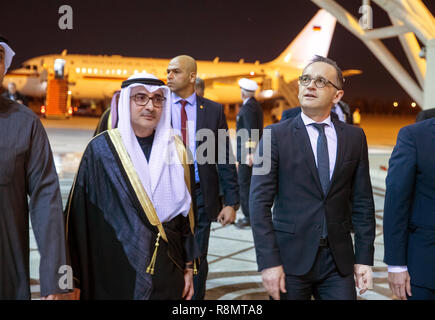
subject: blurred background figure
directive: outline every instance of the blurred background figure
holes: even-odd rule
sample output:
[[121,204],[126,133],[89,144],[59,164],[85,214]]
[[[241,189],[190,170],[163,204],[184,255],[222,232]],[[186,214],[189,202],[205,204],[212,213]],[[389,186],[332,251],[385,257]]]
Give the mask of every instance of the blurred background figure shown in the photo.
[[419,112],[416,118],[416,122],[424,121],[425,120],[435,117],[435,108],[431,108],[429,109],[423,110]]
[[8,90],[3,93],[2,96],[11,100],[27,106],[27,100],[25,96],[18,92],[16,88],[16,84],[14,82],[10,82],[8,85]]
[[353,124],[353,118],[351,115],[350,107],[347,103],[343,101],[340,101],[334,105],[333,106],[331,110],[333,113],[337,114],[339,120],[346,123],[351,124]]
[[[241,96],[243,103],[237,116],[236,128],[238,133],[242,130],[247,130],[249,139],[245,142],[243,138],[237,138],[237,151],[238,173],[238,178],[241,208],[244,216],[236,222],[236,228],[250,227],[249,200],[249,195],[252,173],[253,157],[258,143],[262,136],[264,123],[263,116],[263,112],[261,106],[255,98],[255,93],[258,88],[258,84],[254,81],[246,78],[241,78],[238,83],[241,90]],[[253,132],[256,130],[259,131],[257,135]]]
[[197,77],[195,83],[195,91],[197,95],[203,97],[204,95],[205,89],[205,85],[204,80],[200,79],[202,78]]

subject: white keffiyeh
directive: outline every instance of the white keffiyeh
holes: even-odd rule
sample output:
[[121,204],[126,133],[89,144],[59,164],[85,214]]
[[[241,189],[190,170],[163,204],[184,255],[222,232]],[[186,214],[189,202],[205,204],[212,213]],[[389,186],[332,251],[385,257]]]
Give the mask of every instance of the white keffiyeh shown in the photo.
[[13,57],[15,54],[15,53],[9,46],[9,45],[4,42],[0,42],[0,46],[1,46],[4,48],[5,52],[5,69],[4,74],[6,74],[11,64]]
[[[118,111],[119,115],[118,127],[124,144],[136,170],[143,186],[154,206],[161,222],[169,221],[180,214],[187,216],[190,208],[191,198],[184,179],[184,169],[180,162],[176,148],[173,132],[171,126],[171,96],[168,86],[147,85],[138,83],[134,83],[129,86],[122,89],[120,95]],[[166,100],[164,104],[160,120],[156,128],[152,147],[150,157],[148,162],[141,148],[131,125],[130,112],[130,101],[131,87],[144,86],[149,92],[153,92],[158,89],[162,89]],[[143,73],[139,73],[131,77],[127,80],[142,78],[157,79],[154,75]]]

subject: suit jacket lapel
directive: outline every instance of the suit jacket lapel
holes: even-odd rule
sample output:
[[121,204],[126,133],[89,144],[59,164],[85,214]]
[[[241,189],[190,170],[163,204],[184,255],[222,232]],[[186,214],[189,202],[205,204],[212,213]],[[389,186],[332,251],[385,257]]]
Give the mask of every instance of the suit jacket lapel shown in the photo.
[[301,117],[300,113],[294,120],[289,123],[295,123],[294,129],[293,131],[296,143],[298,144],[305,160],[306,165],[307,165],[319,190],[323,195],[323,193],[318,173],[317,167],[315,161],[314,155],[308,133]]
[[[197,95],[196,102],[196,113],[197,117],[196,122],[196,132],[197,132],[203,128],[204,128],[205,122],[205,108],[204,101],[201,97]],[[197,148],[199,144],[197,140],[196,144]]]
[[336,179],[339,173],[339,170],[342,166],[342,161],[343,163],[346,141],[346,136],[344,132],[344,127],[342,123],[338,120],[332,119],[336,133],[337,137],[337,152],[335,165],[330,185],[329,184],[328,192],[330,191],[331,187]]

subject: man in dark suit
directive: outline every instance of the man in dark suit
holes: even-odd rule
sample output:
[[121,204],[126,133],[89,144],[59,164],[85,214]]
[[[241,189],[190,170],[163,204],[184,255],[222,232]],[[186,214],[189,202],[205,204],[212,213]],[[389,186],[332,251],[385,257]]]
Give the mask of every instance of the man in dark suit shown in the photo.
[[263,130],[263,112],[261,107],[255,98],[255,92],[258,88],[257,82],[243,77],[239,82],[243,103],[237,116],[236,128],[238,133],[237,138],[238,181],[239,185],[241,207],[244,217],[240,219],[236,222],[236,227],[241,228],[250,226],[249,209],[249,191],[251,182],[253,158],[258,141],[261,139]]
[[26,97],[21,94],[21,93],[17,91],[16,86],[17,85],[13,82],[10,82],[8,85],[8,90],[3,93],[2,92],[2,96],[16,102],[27,106],[27,101]]
[[[195,170],[195,186],[192,191],[196,204],[197,210],[195,230],[195,235],[201,251],[200,263],[197,275],[194,279],[194,299],[199,300],[205,297],[205,287],[208,270],[207,256],[211,222],[216,220],[224,225],[234,222],[239,204],[239,193],[234,155],[232,153],[228,134],[222,139],[218,139],[218,130],[228,130],[227,122],[222,105],[215,102],[199,96],[195,92],[195,83],[197,71],[196,61],[192,57],[183,55],[174,58],[169,63],[167,70],[167,84],[172,92],[172,125],[175,130],[179,130],[185,144],[192,153]],[[207,153],[211,150],[199,151],[204,143],[210,144],[209,139],[215,139],[212,143],[214,156],[212,160],[207,159]],[[223,209],[219,195],[219,180],[224,194],[224,204]],[[219,159],[225,159],[224,163],[220,163]]]
[[[374,251],[375,227],[374,204],[370,179],[366,138],[362,129],[351,126],[331,118],[330,113],[332,105],[340,100],[343,94],[343,80],[341,71],[333,60],[317,56],[305,69],[299,80],[299,98],[303,112],[296,117],[270,126],[265,129],[254,160],[254,170],[259,166],[258,161],[263,154],[270,153],[270,172],[263,175],[252,174],[250,197],[251,222],[256,249],[258,268],[262,272],[263,284],[273,299],[309,299],[313,296],[317,299],[356,299],[355,281],[363,294],[371,285]],[[350,232],[352,223],[355,231],[355,254]],[[270,130],[269,141],[265,140],[266,130]]]
[[399,132],[396,145],[390,158],[388,173],[386,180],[386,192],[383,221],[385,254],[384,261],[388,266],[388,278],[391,290],[399,299],[428,299],[435,300],[435,169],[435,117],[403,128]]
[[435,108],[430,108],[432,109],[428,109],[420,111],[417,116],[416,119],[417,122],[426,120],[435,117]]

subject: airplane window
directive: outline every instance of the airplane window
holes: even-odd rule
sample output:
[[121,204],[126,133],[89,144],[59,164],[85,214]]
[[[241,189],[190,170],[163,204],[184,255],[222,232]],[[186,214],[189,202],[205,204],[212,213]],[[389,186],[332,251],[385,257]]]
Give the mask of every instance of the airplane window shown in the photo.
[[31,66],[33,67],[33,70],[37,71],[37,66],[35,65]]

